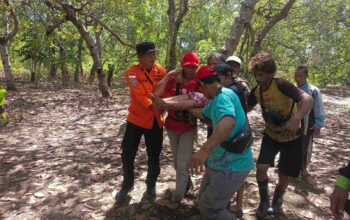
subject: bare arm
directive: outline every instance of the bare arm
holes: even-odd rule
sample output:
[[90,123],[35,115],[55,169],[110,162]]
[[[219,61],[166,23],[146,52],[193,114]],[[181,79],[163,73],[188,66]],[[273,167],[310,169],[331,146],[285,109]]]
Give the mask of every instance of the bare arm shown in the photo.
[[258,103],[256,98],[254,94],[256,89],[257,89],[257,86],[255,86],[250,92],[248,96],[247,97],[247,112],[248,112],[252,111],[257,104]]
[[182,103],[180,102],[191,100],[188,96],[189,95],[179,95],[177,96],[170,97],[168,98],[164,98],[163,101],[167,103]]
[[217,128],[215,129],[213,133],[207,141],[207,142],[204,143],[202,148],[207,148],[207,149],[209,152],[215,147],[227,139],[234,128],[236,123],[233,117],[226,116],[228,117],[223,117],[220,121]]
[[314,101],[312,97],[306,93],[303,93],[301,97],[301,100],[300,105],[297,112],[294,117],[296,117],[300,120],[309,112],[310,112],[313,106]]
[[170,109],[175,110],[186,110],[194,108],[203,107],[208,104],[209,100],[205,98],[203,94],[196,92],[192,92],[187,95],[183,95],[162,99],[158,96],[156,94],[152,96],[152,100],[155,106],[158,108],[166,110]]
[[161,99],[160,97],[156,95],[152,95],[152,99],[153,105],[157,107],[158,109],[169,110],[169,109],[174,110],[181,110],[193,108],[195,107],[195,102],[188,97],[188,95],[181,95],[168,98]]
[[155,85],[154,90],[154,94],[156,94],[158,96],[163,96],[165,94],[167,85],[171,77],[181,73],[181,70],[173,70],[171,71],[165,75],[165,77]]
[[207,141],[203,145],[199,151],[194,154],[193,155],[189,164],[189,168],[190,168],[192,173],[196,172],[197,174],[198,172],[198,167],[200,171],[203,171],[203,168],[204,164],[208,158],[211,150],[218,145],[224,141],[228,138],[236,123],[235,122],[234,118],[230,117],[223,117],[220,121],[217,128],[214,131],[214,132]]
[[202,108],[192,108],[194,109],[189,109],[188,111],[197,118],[201,120],[205,120],[205,118],[202,113]]
[[202,108],[192,108],[194,109],[189,109],[188,111],[202,122],[208,125],[212,125],[212,121],[209,119],[205,117],[204,116],[202,113]]
[[306,93],[302,93],[301,96],[300,104],[297,112],[286,124],[286,128],[290,131],[291,135],[295,136],[296,135],[299,128],[299,124],[300,122],[307,113],[312,109],[313,103],[314,102],[312,97]]

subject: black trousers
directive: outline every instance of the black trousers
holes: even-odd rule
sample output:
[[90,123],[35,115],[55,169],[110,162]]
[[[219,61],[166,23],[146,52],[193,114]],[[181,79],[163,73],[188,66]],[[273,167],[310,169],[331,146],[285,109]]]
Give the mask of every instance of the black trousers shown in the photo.
[[122,154],[123,176],[123,182],[122,186],[125,190],[131,188],[134,184],[134,163],[135,159],[138,149],[141,137],[144,135],[146,147],[148,158],[148,170],[146,182],[148,188],[151,188],[155,187],[157,179],[160,173],[159,159],[163,144],[163,129],[159,127],[157,120],[155,118],[152,129],[146,129],[138,126],[127,121],[126,130],[123,138],[122,145]]

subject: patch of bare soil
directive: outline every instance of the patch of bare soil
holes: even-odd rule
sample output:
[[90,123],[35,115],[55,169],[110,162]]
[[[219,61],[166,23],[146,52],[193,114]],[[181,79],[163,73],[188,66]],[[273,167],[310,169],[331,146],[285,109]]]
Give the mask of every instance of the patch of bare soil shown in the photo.
[[[194,186],[190,194],[181,205],[173,204],[161,196],[167,188],[174,187],[175,174],[172,165],[172,160],[169,143],[166,137],[161,158],[161,173],[157,186],[158,200],[153,204],[141,201],[146,186],[144,182],[147,170],[146,155],[143,140],[135,162],[136,172],[136,182],[128,205],[115,205],[114,197],[119,188],[122,179],[121,154],[120,146],[124,131],[129,100],[127,88],[118,84],[112,91],[113,97],[109,99],[102,99],[96,87],[90,86],[72,87],[63,89],[57,86],[47,85],[35,89],[27,85],[22,85],[20,92],[9,92],[7,109],[10,116],[10,123],[0,130],[0,219],[148,219],[152,220],[161,219],[201,219],[195,203],[201,176],[193,176]],[[337,169],[350,159],[350,119],[350,93],[348,89],[328,88],[323,90],[323,96],[326,114],[326,126],[322,131],[322,138],[316,140],[310,171],[312,177],[293,180],[285,196],[284,215],[270,218],[274,219],[331,219],[328,196],[331,192],[337,173]],[[244,200],[244,219],[255,219],[254,215],[259,199],[254,170],[247,179]],[[255,133],[254,155],[256,159],[261,141],[263,125],[258,109],[248,115]],[[205,126],[201,125],[198,134],[198,145],[206,140]],[[270,193],[277,180],[277,175],[273,167],[270,171]]]

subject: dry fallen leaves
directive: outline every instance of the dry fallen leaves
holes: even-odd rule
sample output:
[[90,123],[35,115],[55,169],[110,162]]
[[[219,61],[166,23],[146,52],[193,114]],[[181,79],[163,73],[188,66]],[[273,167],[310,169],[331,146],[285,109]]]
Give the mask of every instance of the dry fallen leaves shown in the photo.
[[[101,219],[110,212],[122,217],[113,219],[131,219],[137,215],[141,218],[150,220],[165,219],[176,211],[183,213],[191,220],[201,219],[195,202],[202,175],[192,177],[194,184],[192,196],[187,198],[181,206],[174,205],[165,200],[159,200],[154,204],[141,205],[140,201],[145,188],[145,181],[147,168],[147,155],[142,141],[135,163],[136,171],[135,189],[131,194],[132,199],[129,205],[114,206],[114,198],[122,180],[122,170],[120,156],[120,146],[125,128],[125,120],[129,101],[125,88],[119,87],[113,91],[114,97],[107,100],[99,99],[99,94],[89,86],[89,88],[52,90],[48,89],[30,89],[26,87],[15,93],[10,94],[8,102],[11,123],[0,132],[0,210],[9,219],[32,219],[41,218],[49,210],[71,216]],[[287,210],[285,219],[315,219],[321,216],[330,219],[328,196],[332,189],[337,168],[345,163],[349,156],[349,133],[345,132],[349,125],[350,93],[340,99],[334,95],[337,91],[333,89],[332,94],[324,93],[324,97],[327,121],[321,138],[317,139],[310,169],[314,181],[297,181],[290,186],[284,204]],[[169,187],[173,187],[175,178],[169,142],[165,139],[163,152],[161,156],[161,173],[157,190],[159,196]],[[245,219],[254,219],[254,213],[259,201],[254,170],[248,181],[243,210]],[[255,110],[248,114],[254,131],[255,141],[253,149],[255,158],[259,152],[263,123],[261,119],[261,112]],[[199,143],[203,143],[206,138],[206,127],[200,124],[199,135]],[[277,181],[277,174],[271,169],[270,188],[271,192]],[[317,209],[307,209],[308,203],[312,203]],[[299,199],[291,203],[293,196]]]

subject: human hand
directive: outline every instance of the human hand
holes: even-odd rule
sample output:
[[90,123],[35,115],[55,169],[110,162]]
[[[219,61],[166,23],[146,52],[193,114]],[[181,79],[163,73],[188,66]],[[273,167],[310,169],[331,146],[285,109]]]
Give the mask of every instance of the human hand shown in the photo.
[[168,109],[168,106],[165,101],[158,96],[154,94],[151,94],[152,105],[157,108],[159,109],[166,110]]
[[299,131],[299,127],[301,119],[300,119],[296,117],[292,117],[291,119],[290,117],[290,120],[286,122],[285,127],[286,127],[286,131],[284,133],[285,136],[292,136],[292,137],[296,136],[298,131]]
[[197,174],[204,171],[204,165],[207,160],[209,156],[209,151],[207,148],[203,147],[199,150],[199,151],[192,155],[191,159],[188,166],[189,169],[191,174],[197,173],[195,174]]
[[172,76],[176,78],[176,76],[183,74],[182,73],[182,69],[176,69],[172,70],[166,74],[169,76]]

